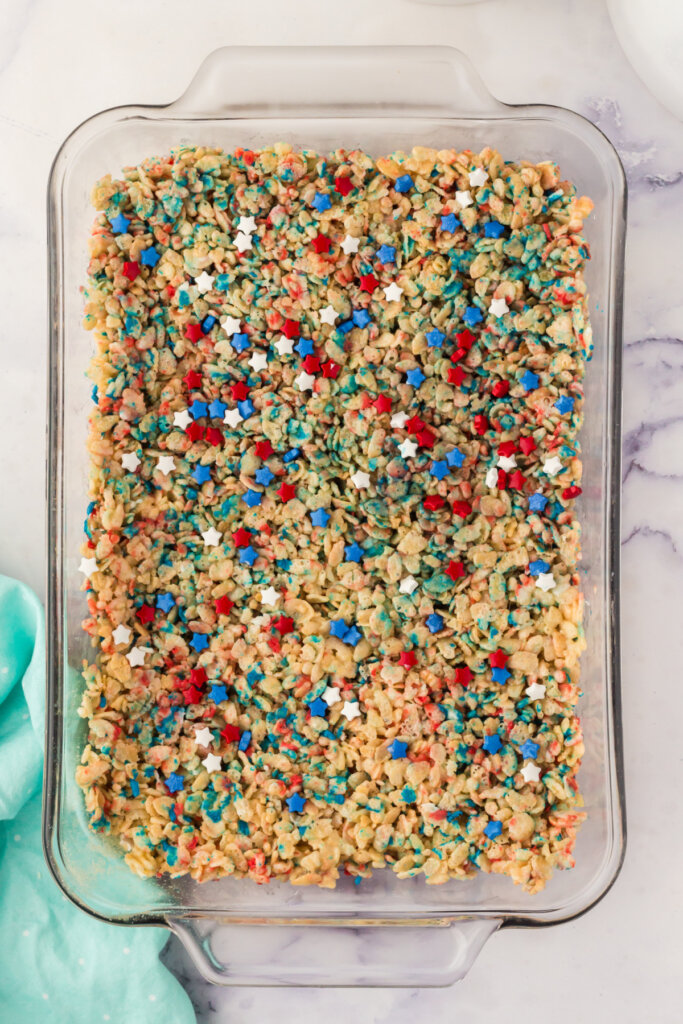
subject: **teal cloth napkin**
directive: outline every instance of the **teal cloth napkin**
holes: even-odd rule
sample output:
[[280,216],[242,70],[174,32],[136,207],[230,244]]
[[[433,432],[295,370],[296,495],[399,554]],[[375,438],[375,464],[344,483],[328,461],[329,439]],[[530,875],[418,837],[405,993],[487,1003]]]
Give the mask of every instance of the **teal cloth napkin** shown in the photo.
[[41,785],[45,689],[44,682],[45,647],[43,611],[35,595],[23,584],[0,575],[0,1019],[3,1024],[94,1024],[101,1021],[124,1024],[193,1024],[195,1016],[187,994],[157,958],[169,934],[163,929],[120,927],[99,922],[70,903],[55,884],[45,863],[41,843]]

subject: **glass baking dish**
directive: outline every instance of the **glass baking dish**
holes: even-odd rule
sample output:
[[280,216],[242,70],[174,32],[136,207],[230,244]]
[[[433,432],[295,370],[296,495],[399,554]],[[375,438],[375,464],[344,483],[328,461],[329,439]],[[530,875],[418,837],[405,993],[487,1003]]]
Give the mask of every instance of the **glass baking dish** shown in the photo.
[[[625,842],[619,689],[618,556],[619,546],[621,323],[625,226],[625,183],[619,159],[607,139],[590,122],[564,109],[546,106],[508,106],[491,97],[463,54],[446,47],[337,47],[333,48],[225,48],[210,54],[181,98],[168,106],[125,106],[100,113],[73,131],[56,156],[49,183],[50,352],[48,489],[49,501],[47,732],[44,802],[44,846],[51,872],[66,895],[90,914],[121,925],[166,925],[179,935],[205,976],[222,984],[444,985],[463,976],[487,937],[500,926],[553,924],[582,914],[606,893],[619,871]],[[557,159],[564,174],[595,201],[595,211],[585,227],[594,254],[587,270],[596,350],[586,378],[583,494],[578,505],[584,533],[582,571],[588,647],[583,659],[581,714],[587,750],[580,776],[588,817],[578,837],[575,869],[557,873],[542,893],[530,897],[506,878],[482,873],[475,880],[430,887],[420,880],[400,881],[387,870],[358,886],[345,877],[334,891],[224,879],[202,885],[188,879],[140,879],[132,874],[113,844],[88,832],[80,791],[73,780],[86,727],[76,714],[82,691],[79,668],[91,642],[79,626],[87,611],[77,568],[87,497],[88,462],[85,447],[90,388],[86,375],[93,339],[82,327],[82,295],[91,222],[90,189],[98,177],[184,142],[253,149],[280,140],[320,150],[361,147],[376,155],[418,145],[479,150],[490,143],[510,159]]]

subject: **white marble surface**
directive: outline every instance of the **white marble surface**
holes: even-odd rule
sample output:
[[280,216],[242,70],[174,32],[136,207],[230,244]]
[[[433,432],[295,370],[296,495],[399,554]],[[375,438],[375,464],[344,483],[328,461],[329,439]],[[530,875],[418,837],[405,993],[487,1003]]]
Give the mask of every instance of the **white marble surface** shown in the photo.
[[515,1023],[549,1017],[557,1024],[601,1019],[603,1024],[680,1021],[678,984],[682,949],[680,932],[682,819],[674,783],[680,763],[680,716],[683,586],[683,236],[683,127],[648,94],[620,51],[601,0],[498,0],[467,7],[430,7],[404,0],[251,0],[248,4],[226,0],[102,3],[97,0],[18,0],[0,5],[0,291],[2,445],[0,467],[5,494],[0,506],[0,571],[20,577],[43,593],[45,504],[43,496],[45,413],[46,319],[44,191],[51,159],[60,141],[81,119],[105,107],[134,101],[163,102],[176,97],[207,50],[224,43],[452,43],[470,54],[493,93],[508,101],[565,104],[593,119],[617,145],[627,170],[630,191],[625,330],[623,562],[623,655],[624,721],[630,837],[625,866],[611,893],[583,918],[548,931],[510,930],[492,937],[464,982],[446,991],[219,990],[203,982],[173,942],[164,955],[192,994],[199,1022],[338,1022],[353,1013],[364,1024],[467,1020],[471,1024],[497,1019]]

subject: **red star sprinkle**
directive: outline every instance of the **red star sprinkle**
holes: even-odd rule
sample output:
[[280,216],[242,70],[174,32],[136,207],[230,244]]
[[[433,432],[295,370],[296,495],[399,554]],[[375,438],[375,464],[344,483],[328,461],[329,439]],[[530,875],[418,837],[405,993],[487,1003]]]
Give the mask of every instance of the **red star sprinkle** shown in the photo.
[[282,635],[286,635],[292,633],[294,629],[294,621],[292,618],[281,615],[278,619],[273,621],[272,626]]
[[146,624],[152,622],[155,616],[155,612],[153,607],[144,603],[136,612],[136,616],[142,624]]
[[518,490],[522,490],[524,487],[524,478],[522,474],[519,470],[515,470],[509,477],[508,482],[509,486],[513,489]]
[[498,474],[497,487],[501,490],[506,489],[507,485],[507,475],[505,471],[501,469],[498,469]]
[[451,362],[458,363],[467,354],[464,348],[460,347],[453,352],[450,357]]
[[201,374],[194,370],[190,370],[183,379],[183,381],[189,390],[196,389],[202,387],[202,379]]
[[241,735],[239,727],[227,722],[220,734],[227,743],[237,742]]
[[457,367],[448,369],[448,382],[457,386],[460,386],[463,382],[465,375],[465,373],[462,367]]
[[463,563],[459,561],[454,561],[450,560],[447,568],[444,573],[449,576],[453,581],[466,575]]
[[330,249],[330,239],[326,236],[319,234],[312,240],[313,247],[316,253],[323,254],[329,253]]
[[504,442],[499,445],[497,451],[499,456],[508,457],[514,454],[517,447],[515,441],[509,440]]
[[385,413],[390,411],[392,407],[391,399],[385,394],[380,394],[372,403],[379,413]]
[[582,488],[576,485],[571,485],[565,489],[562,493],[563,499],[568,500],[578,496],[582,493]]
[[399,659],[399,665],[406,668],[412,667],[416,665],[417,661],[414,651],[410,650],[401,652]]
[[237,548],[248,546],[251,540],[251,533],[243,527],[241,527],[232,533],[232,538]]
[[193,342],[199,341],[203,336],[203,332],[200,324],[188,324],[184,336]]
[[424,429],[416,434],[416,440],[421,447],[432,448],[436,440],[436,435],[428,429]]
[[223,436],[220,430],[215,427],[209,427],[206,432],[206,440],[212,445],[216,447],[220,446],[223,440]]
[[519,442],[519,446],[522,452],[527,455],[531,453],[536,447],[536,443],[532,437],[522,437]]
[[293,339],[299,335],[299,323],[290,319],[285,319],[282,329],[282,333],[289,339]]
[[204,685],[207,681],[207,674],[205,669],[201,666],[190,670],[190,682],[192,685],[199,686]]
[[255,454],[262,459],[266,459],[273,454],[273,449],[270,440],[266,439],[260,441],[255,444]]
[[186,705],[197,704],[201,703],[203,696],[202,692],[194,686],[190,686],[182,691],[184,700]]
[[491,667],[496,668],[505,668],[509,655],[500,650],[498,650],[489,654],[489,659]]
[[312,374],[318,372],[320,369],[320,361],[318,357],[308,354],[302,362],[302,366],[307,373]]
[[455,682],[460,685],[466,686],[473,680],[473,674],[468,666],[462,666],[455,669]]
[[465,518],[471,514],[472,510],[470,505],[467,501],[459,500],[453,503],[453,513],[461,518]]
[[459,347],[469,351],[477,337],[468,329],[462,331],[455,334],[455,340]]
[[280,487],[276,492],[284,503],[295,497],[296,491],[293,485],[283,482]]
[[189,438],[193,442],[204,438],[206,430],[205,426],[200,425],[197,421],[193,421],[187,428],[186,433]]
[[429,495],[424,501],[422,506],[429,511],[435,511],[443,507],[445,503],[445,499],[439,495]]
[[378,281],[373,274],[367,274],[365,275],[361,275],[360,280],[360,290],[372,294],[379,285]]
[[215,603],[215,610],[217,615],[228,615],[235,603],[226,595],[225,595],[218,598]]
[[476,433],[481,436],[488,430],[489,426],[487,418],[481,414],[476,414],[473,419],[473,426]]
[[405,426],[409,433],[415,434],[424,429],[426,425],[419,417],[414,416],[406,421]]
[[494,397],[502,398],[509,393],[509,382],[506,380],[501,380],[494,383],[491,390]]
[[332,360],[329,360],[322,364],[322,369],[323,377],[328,378],[336,378],[340,370],[341,366]]
[[239,381],[234,384],[230,385],[230,389],[233,400],[238,401],[243,401],[248,397],[249,389],[244,381]]
[[339,195],[345,196],[349,194],[353,187],[353,184],[349,176],[345,175],[340,175],[335,180],[335,190]]
[[131,282],[135,280],[140,272],[140,268],[138,263],[133,261],[125,261],[123,267],[123,273]]

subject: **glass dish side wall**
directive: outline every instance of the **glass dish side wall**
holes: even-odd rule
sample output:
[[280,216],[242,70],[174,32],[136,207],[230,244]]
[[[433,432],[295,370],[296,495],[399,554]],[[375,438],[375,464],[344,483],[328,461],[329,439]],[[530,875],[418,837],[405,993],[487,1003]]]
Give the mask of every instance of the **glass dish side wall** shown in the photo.
[[[51,342],[49,487],[48,752],[45,797],[45,846],[51,867],[68,896],[91,912],[120,923],[151,923],[193,914],[245,921],[447,920],[456,916],[493,916],[517,923],[548,923],[581,913],[605,892],[617,874],[624,845],[619,741],[617,616],[619,453],[620,323],[624,226],[624,184],[618,159],[608,141],[588,122],[560,108],[506,107],[491,98],[458,52],[442,48],[248,49],[217,51],[208,60],[184,97],[166,108],[123,108],[98,115],[75,131],[57,156],[50,183]],[[92,652],[80,625],[87,611],[77,569],[87,491],[86,433],[91,390],[85,374],[92,354],[92,337],[81,327],[81,289],[87,265],[87,241],[93,217],[88,194],[98,177],[184,142],[251,149],[278,140],[320,150],[361,147],[376,155],[416,145],[477,150],[491,144],[511,159],[556,159],[567,177],[596,202],[586,230],[594,252],[588,273],[596,354],[587,372],[584,432],[584,492],[578,507],[584,530],[582,569],[588,648],[583,663],[581,707],[587,751],[580,777],[589,816],[576,845],[577,868],[557,874],[543,893],[531,898],[502,878],[482,874],[471,882],[432,887],[379,872],[359,890],[344,879],[335,891],[301,890],[281,885],[260,888],[228,879],[202,886],[190,880],[141,880],[132,875],[116,849],[87,830],[81,795],[72,778],[85,732],[77,713],[81,690],[80,665]]]

